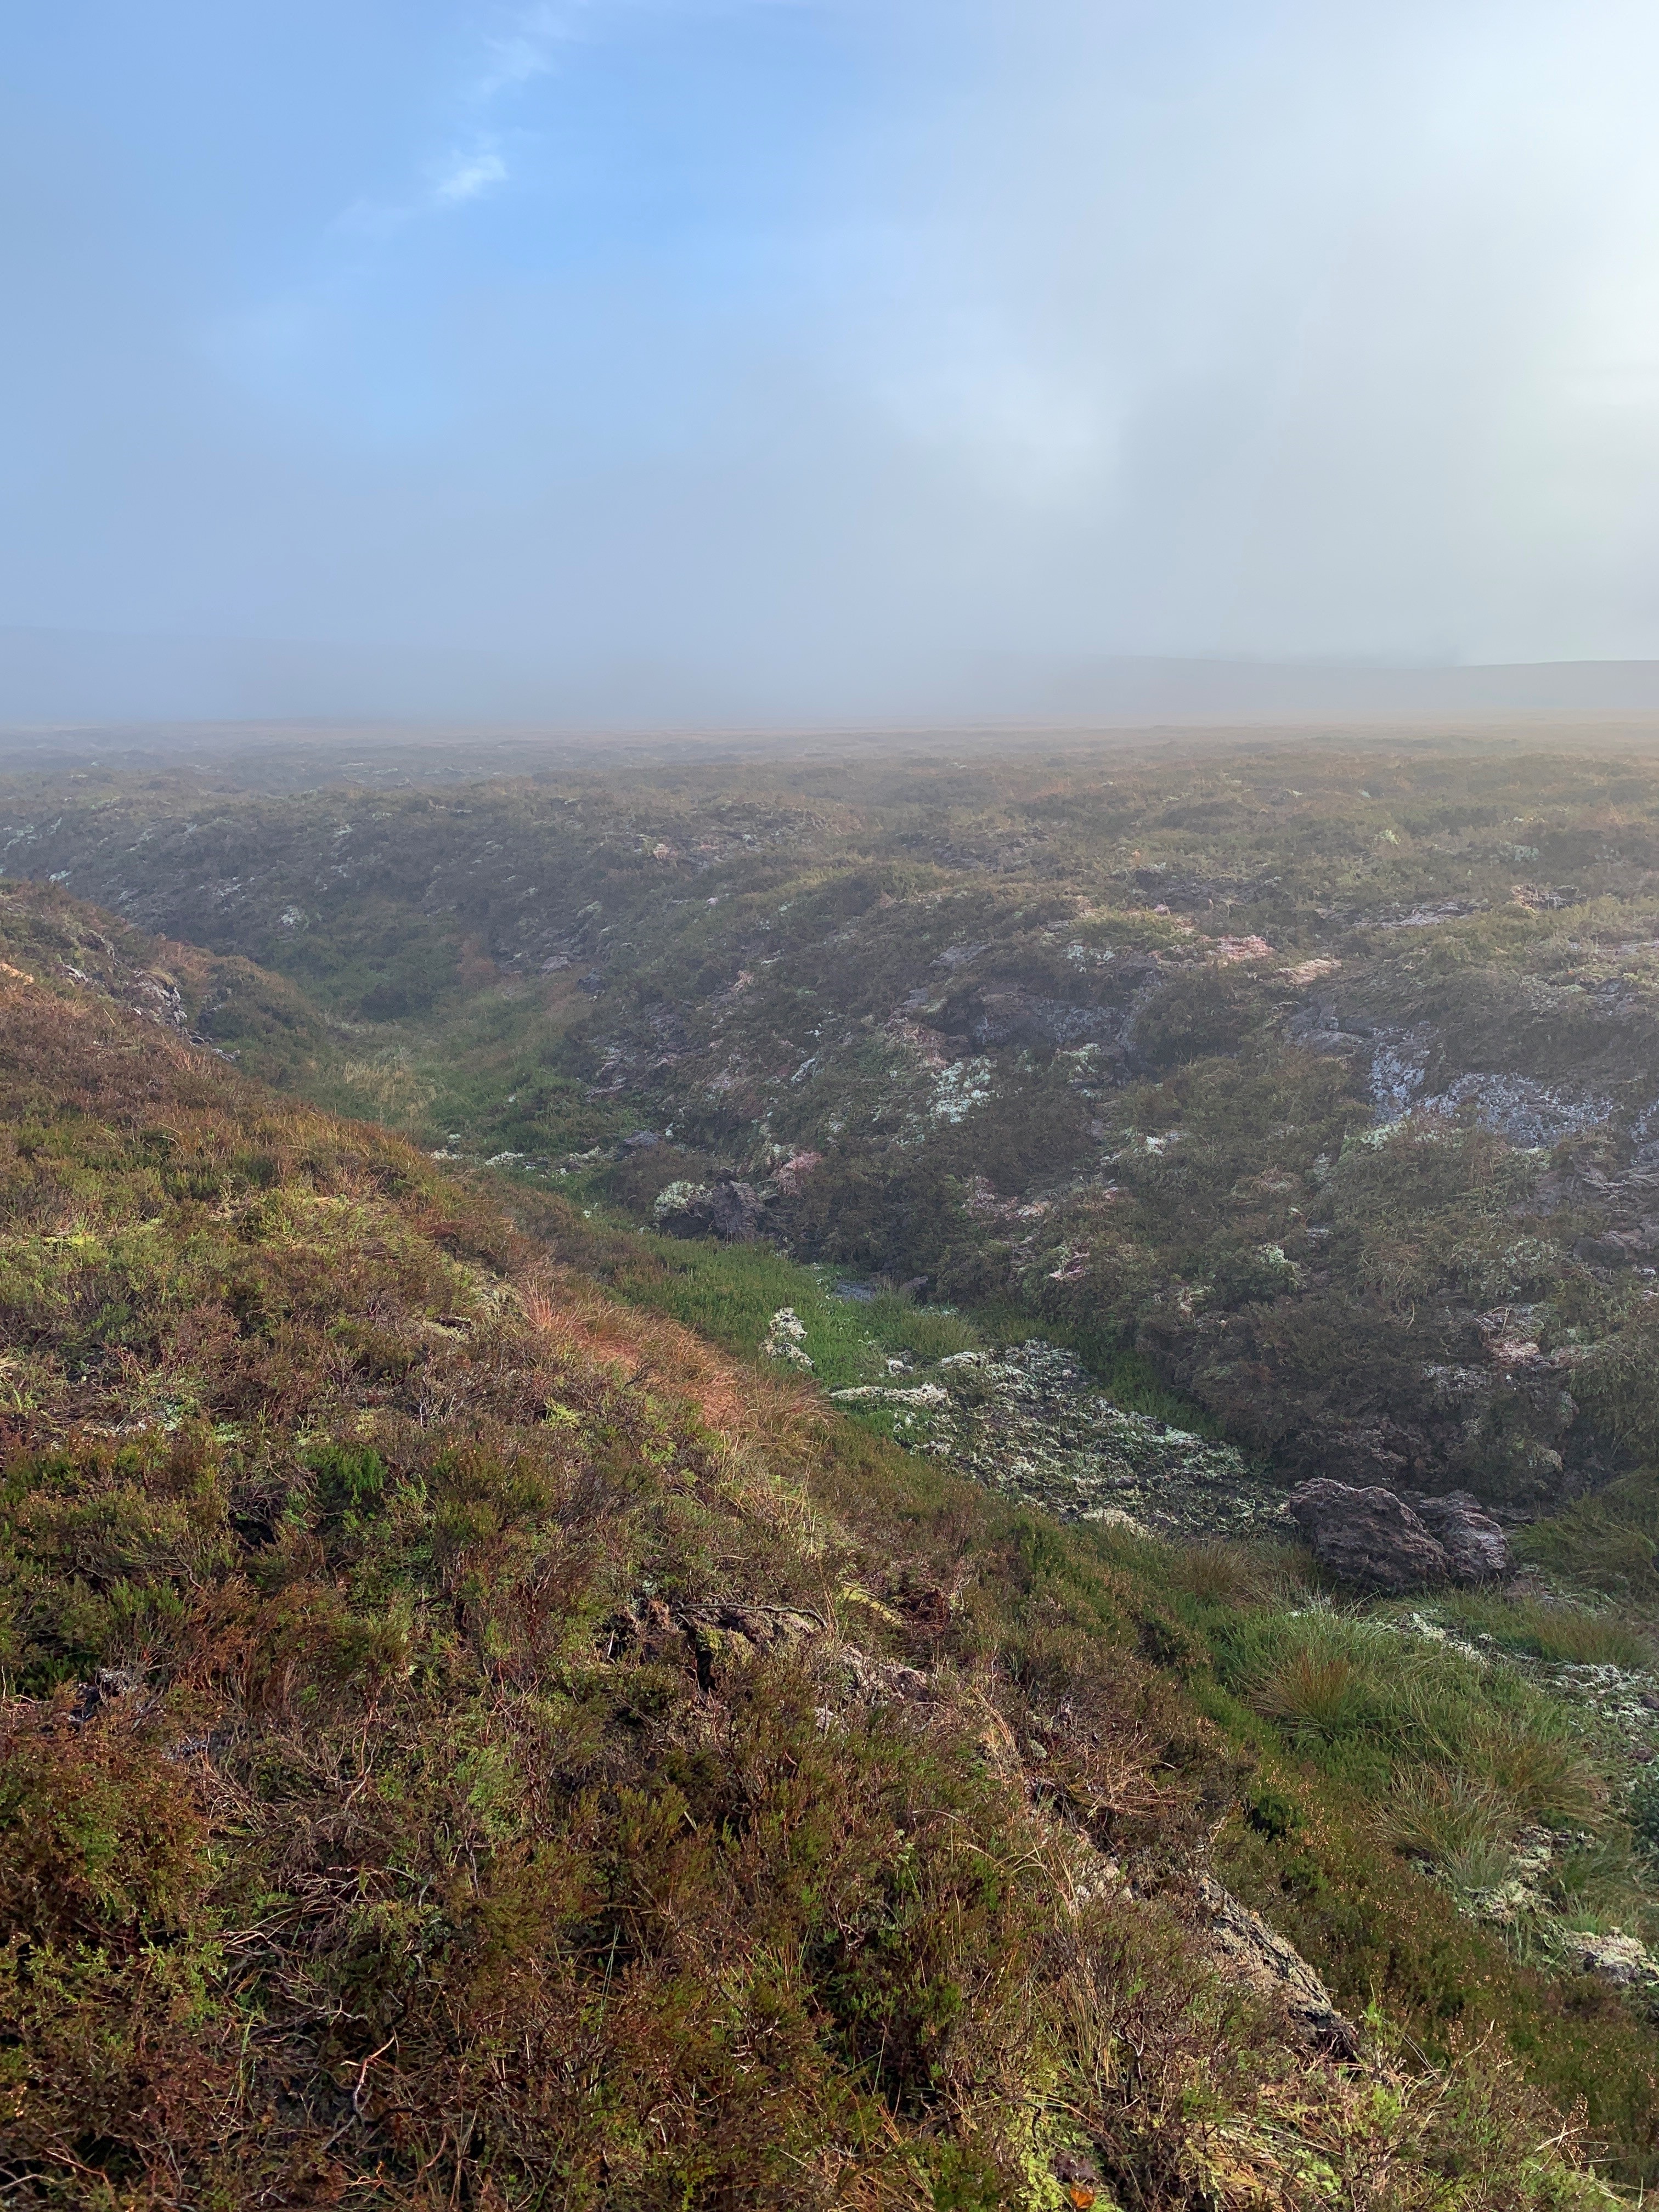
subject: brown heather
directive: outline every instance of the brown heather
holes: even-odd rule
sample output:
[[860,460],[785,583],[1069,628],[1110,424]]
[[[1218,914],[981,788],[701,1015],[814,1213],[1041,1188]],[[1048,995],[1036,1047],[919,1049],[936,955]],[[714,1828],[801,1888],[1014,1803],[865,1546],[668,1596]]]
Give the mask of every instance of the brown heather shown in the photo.
[[[1593,2089],[1626,2097],[1605,2132],[1632,2173],[1652,2141],[1651,2038],[1609,1997],[1563,1999],[1468,1930],[1309,1770],[1275,1766],[1290,1813],[1277,1820],[1194,1627],[1109,1546],[1006,1507],[554,1265],[481,1194],[388,1134],[288,1104],[109,999],[0,973],[0,2188],[15,2206],[806,2207],[1195,2206],[1522,2207],[1601,2199],[1580,2166]],[[1219,1978],[1194,1930],[1189,1878],[1218,1832],[1232,1881],[1292,1912],[1292,1934],[1377,2015],[1364,2063],[1348,2068],[1304,2049],[1273,2010]],[[1438,2066],[1389,2030],[1388,2011],[1417,2028],[1438,2021]]]

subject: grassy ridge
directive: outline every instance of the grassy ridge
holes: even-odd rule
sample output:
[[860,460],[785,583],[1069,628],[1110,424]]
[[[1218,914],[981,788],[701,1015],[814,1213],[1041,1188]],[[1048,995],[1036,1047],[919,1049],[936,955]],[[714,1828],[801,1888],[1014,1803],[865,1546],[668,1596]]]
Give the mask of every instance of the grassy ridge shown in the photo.
[[[1292,1784],[1317,1809],[1279,1822],[1225,1715],[1214,1613],[1249,1643],[1249,1595],[1195,1589],[1176,1556],[1114,1545],[1010,1510],[660,1320],[625,1310],[511,1231],[492,1202],[387,1135],[287,1105],[91,992],[0,981],[0,1310],[7,1348],[0,1541],[5,1748],[0,1781],[0,2144],[18,2203],[951,2206],[1060,2205],[1057,2153],[1086,2159],[1124,2205],[1571,2204],[1600,2194],[1564,2153],[1586,2118],[1631,2173],[1650,2156],[1652,2039],[1611,1996],[1562,1995],[1455,1920],[1442,1893],[1343,1828],[1312,1767]],[[1189,1896],[1190,1868],[1218,1821],[1260,1894],[1298,1895],[1311,1946],[1324,1911],[1401,2024],[1437,2015],[1449,2071],[1389,2051],[1352,2073],[1295,2045],[1275,2009],[1218,1971]],[[1520,2057],[1474,2048],[1488,2018]]]

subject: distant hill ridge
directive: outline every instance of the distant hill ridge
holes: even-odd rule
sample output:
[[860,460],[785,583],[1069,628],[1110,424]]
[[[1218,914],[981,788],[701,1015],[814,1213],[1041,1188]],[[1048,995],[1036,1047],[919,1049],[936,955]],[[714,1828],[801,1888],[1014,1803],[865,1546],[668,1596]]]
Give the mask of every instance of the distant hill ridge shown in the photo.
[[1105,723],[1371,721],[1434,717],[1659,712],[1659,661],[1589,659],[1487,665],[1200,656],[1042,657],[1014,653],[960,654],[899,678],[853,678],[814,697],[696,667],[567,659],[556,666],[477,649],[419,645],[134,634],[0,626],[0,725],[331,718],[466,718],[579,728],[776,728],[792,724],[1086,719]]

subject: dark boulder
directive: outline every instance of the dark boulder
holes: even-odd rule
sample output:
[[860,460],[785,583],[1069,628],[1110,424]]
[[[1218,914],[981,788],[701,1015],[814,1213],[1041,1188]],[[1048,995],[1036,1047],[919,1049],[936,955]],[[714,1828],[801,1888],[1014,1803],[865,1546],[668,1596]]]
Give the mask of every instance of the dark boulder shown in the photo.
[[761,1231],[765,1204],[752,1185],[734,1180],[725,1180],[710,1185],[673,1182],[659,1193],[653,1212],[659,1224],[670,1234],[687,1237],[717,1237],[727,1241],[752,1241]]
[[708,1221],[714,1234],[726,1240],[751,1241],[758,1233],[764,1205],[753,1187],[744,1182],[728,1181],[714,1185],[708,1201]]
[[1414,1511],[1394,1492],[1380,1487],[1358,1489],[1325,1478],[1303,1483],[1287,1500],[1290,1514],[1321,1564],[1342,1580],[1360,1587],[1398,1595],[1449,1578],[1451,1569],[1447,1551]]
[[1502,1578],[1512,1570],[1512,1557],[1505,1532],[1470,1492],[1455,1492],[1437,1498],[1407,1493],[1408,1504],[1446,1553],[1451,1577],[1459,1583],[1476,1583]]

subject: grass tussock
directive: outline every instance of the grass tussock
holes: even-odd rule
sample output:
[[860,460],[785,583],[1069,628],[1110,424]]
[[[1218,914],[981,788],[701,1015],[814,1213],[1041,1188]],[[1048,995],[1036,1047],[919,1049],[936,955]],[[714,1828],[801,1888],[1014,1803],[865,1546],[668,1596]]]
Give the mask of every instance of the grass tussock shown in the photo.
[[1607,1784],[1563,1709],[1507,1669],[1489,1668],[1455,1650],[1403,1638],[1381,1620],[1314,1609],[1299,1615],[1248,1616],[1237,1628],[1222,1658],[1223,1678],[1294,1746],[1346,1784],[1389,1791],[1403,1782],[1418,1791],[1431,1774],[1488,1794],[1516,1827],[1533,1820],[1567,1827],[1597,1825],[1607,1812]]
[[1170,1586],[1204,1607],[1237,1610],[1273,1602],[1296,1604],[1308,1596],[1311,1562],[1306,1552],[1290,1545],[1257,1544],[1248,1546],[1209,1540],[1167,1553],[1164,1572]]
[[1651,1607],[1659,1596],[1659,1476],[1647,1469],[1625,1476],[1589,1497],[1577,1500],[1519,1534],[1518,1546],[1522,1554],[1555,1578],[1624,1602]]

